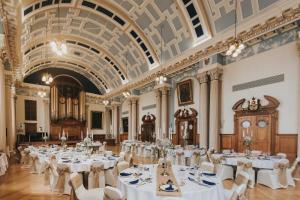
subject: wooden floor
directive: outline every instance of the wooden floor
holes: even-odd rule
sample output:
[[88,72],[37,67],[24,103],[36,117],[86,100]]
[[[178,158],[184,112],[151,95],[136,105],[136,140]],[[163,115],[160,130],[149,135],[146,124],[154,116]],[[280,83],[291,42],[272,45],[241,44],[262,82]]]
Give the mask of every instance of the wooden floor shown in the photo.
[[[58,194],[50,191],[49,187],[43,185],[43,176],[34,174],[30,174],[29,169],[24,168],[19,164],[13,162],[10,167],[8,171],[5,175],[0,177],[0,200],[55,200],[68,200],[70,196]],[[256,185],[255,189],[248,189],[248,196],[250,200],[300,200],[300,182],[296,182],[296,188],[289,187],[288,189],[274,190],[260,185]],[[224,188],[231,188],[232,182],[230,181],[224,181]],[[109,149],[116,153],[119,151],[119,147],[114,147]],[[135,162],[139,162],[136,159]]]

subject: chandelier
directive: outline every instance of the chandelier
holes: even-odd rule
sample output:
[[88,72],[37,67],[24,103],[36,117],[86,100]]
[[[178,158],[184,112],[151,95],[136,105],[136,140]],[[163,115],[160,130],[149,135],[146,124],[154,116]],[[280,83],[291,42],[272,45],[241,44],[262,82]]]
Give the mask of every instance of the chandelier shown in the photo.
[[237,37],[237,0],[235,2],[235,36],[234,40],[229,46],[227,51],[226,52],[226,56],[233,56],[231,57],[236,58],[242,51],[245,47],[245,46],[242,41],[243,40],[238,40]]
[[103,103],[106,107],[109,103],[109,101],[107,100],[103,100]]
[[38,93],[38,97],[39,95],[42,99],[43,98],[46,96],[46,92],[39,91]]
[[51,74],[47,73],[45,73],[42,77],[42,81],[46,84],[48,85],[52,83],[53,82],[53,78]]
[[[61,56],[67,54],[67,47],[65,42],[57,40],[53,40],[55,41],[51,41],[50,44],[52,51],[55,53],[59,56]],[[57,10],[58,16],[58,30],[59,34],[61,32],[60,29],[60,12],[59,1],[58,4]]]
[[128,92],[124,92],[122,93],[125,98],[131,97],[130,96],[130,92],[126,91]]
[[[161,39],[161,47],[160,52],[161,50],[160,54],[161,66],[162,69],[163,61],[163,25],[161,25],[160,35]],[[162,84],[166,82],[167,80],[167,78],[161,73],[160,72],[160,76],[156,77],[155,82],[156,80],[156,84]]]

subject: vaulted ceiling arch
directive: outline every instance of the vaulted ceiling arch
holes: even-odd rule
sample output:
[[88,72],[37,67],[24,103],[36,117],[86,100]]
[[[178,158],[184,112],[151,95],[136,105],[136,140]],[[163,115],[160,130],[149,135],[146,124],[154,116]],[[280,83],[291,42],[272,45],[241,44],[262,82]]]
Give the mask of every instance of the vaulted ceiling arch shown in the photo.
[[[112,55],[100,46],[84,38],[71,35],[63,35],[64,40],[70,48],[68,54],[72,55],[74,54],[80,57],[88,63],[92,63],[89,66],[94,69],[99,73],[107,75],[111,81],[115,80],[117,82],[115,87],[128,80],[127,73],[125,67],[120,64]],[[35,37],[31,42],[24,45],[23,52],[23,61],[25,64],[30,62],[30,55],[44,55],[46,50],[44,45],[46,40],[42,37]],[[48,42],[56,38],[57,34],[47,36],[47,54],[53,53],[50,48]]]
[[25,77],[34,72],[40,70],[41,65],[42,66],[47,66],[51,65],[52,66],[56,66],[69,67],[69,68],[74,70],[75,69],[82,72],[82,74],[86,75],[101,91],[103,94],[111,90],[112,89],[111,82],[110,82],[106,80],[94,70],[87,66],[87,64],[78,59],[71,59],[63,58],[51,57],[47,57],[49,58],[40,59],[33,62],[24,69],[23,76]]

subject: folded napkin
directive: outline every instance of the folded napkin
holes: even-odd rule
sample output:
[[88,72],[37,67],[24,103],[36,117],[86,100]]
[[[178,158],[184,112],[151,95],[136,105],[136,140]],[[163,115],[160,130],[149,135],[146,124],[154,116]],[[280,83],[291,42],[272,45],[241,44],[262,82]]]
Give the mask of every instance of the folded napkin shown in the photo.
[[137,184],[139,181],[139,179],[137,179],[132,181],[128,182],[131,184]]
[[133,174],[131,173],[121,172],[120,175],[121,176],[129,176]]
[[109,160],[115,160],[115,158],[111,157],[106,158]]
[[191,172],[189,174],[193,176],[196,174]]
[[216,174],[214,173],[203,173],[203,175],[208,176],[216,176]]
[[172,184],[169,184],[169,186],[165,188],[165,191],[173,191],[174,189]]
[[202,180],[203,183],[208,185],[212,185],[210,186],[215,185],[217,184],[215,183],[210,181],[204,180]]

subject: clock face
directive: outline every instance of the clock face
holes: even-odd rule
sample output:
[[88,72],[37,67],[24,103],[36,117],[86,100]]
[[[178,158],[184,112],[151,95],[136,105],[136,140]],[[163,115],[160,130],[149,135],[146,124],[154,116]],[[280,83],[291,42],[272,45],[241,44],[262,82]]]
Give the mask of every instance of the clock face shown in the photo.
[[243,122],[242,120],[241,126],[244,128],[249,128],[251,126],[251,122],[248,120],[244,120]]
[[261,128],[265,128],[267,126],[267,122],[264,120],[260,120],[257,122],[257,126]]

